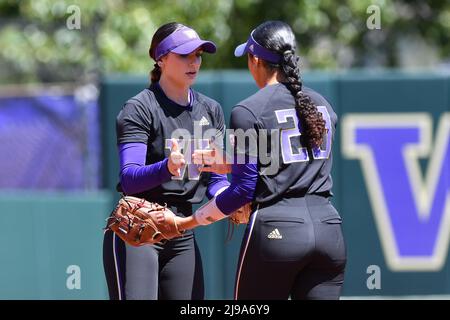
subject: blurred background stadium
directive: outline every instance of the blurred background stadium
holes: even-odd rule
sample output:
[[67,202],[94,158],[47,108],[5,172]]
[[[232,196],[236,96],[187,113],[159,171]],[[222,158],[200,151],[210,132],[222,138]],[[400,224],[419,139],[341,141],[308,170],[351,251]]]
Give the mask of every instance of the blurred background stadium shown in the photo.
[[[304,83],[322,93],[332,104],[340,119],[337,138],[334,144],[334,202],[343,217],[348,257],[343,299],[450,298],[450,267],[448,246],[450,241],[450,1],[392,0],[289,0],[276,2],[267,0],[70,0],[0,0],[0,226],[0,299],[108,299],[102,264],[102,227],[118,196],[114,189],[118,176],[118,165],[115,142],[115,118],[124,101],[148,85],[148,73],[153,64],[147,55],[151,37],[159,25],[173,20],[194,27],[202,37],[216,41],[218,54],[205,56],[196,88],[222,103],[227,121],[232,105],[257,90],[246,68],[246,60],[233,58],[234,46],[245,41],[250,30],[265,20],[284,20],[292,26],[297,36]],[[236,231],[231,242],[225,243],[227,224],[223,222],[197,230],[204,263],[207,299],[231,299],[238,251],[243,228]]]

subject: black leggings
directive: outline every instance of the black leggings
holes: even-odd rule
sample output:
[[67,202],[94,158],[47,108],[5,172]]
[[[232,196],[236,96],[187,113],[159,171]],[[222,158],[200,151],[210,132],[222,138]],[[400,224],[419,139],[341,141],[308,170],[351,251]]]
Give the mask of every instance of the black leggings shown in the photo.
[[204,287],[202,263],[199,250],[192,232],[188,232],[181,238],[171,240],[162,245],[146,245],[139,247],[130,246],[126,244],[109,229],[104,235],[103,252],[103,258],[105,274],[108,286],[109,295],[111,300],[200,300],[204,299]]
[[241,247],[235,283],[235,299],[339,299],[344,279],[344,272],[346,261],[346,251],[341,226],[341,218],[328,199],[320,196],[305,196],[307,197],[284,199],[273,205],[264,207],[260,206],[253,214],[245,232]]

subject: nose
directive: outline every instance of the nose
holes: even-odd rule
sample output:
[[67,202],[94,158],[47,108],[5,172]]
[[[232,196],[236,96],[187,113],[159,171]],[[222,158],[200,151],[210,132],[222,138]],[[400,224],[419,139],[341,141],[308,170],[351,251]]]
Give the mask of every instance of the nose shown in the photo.
[[191,56],[189,60],[189,64],[192,65],[200,65],[201,63],[201,56],[198,56],[194,54],[194,55]]

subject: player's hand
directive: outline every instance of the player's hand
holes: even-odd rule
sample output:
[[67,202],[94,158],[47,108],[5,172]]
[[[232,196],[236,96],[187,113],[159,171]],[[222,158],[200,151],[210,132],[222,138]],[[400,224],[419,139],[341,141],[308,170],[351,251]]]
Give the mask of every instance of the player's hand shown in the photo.
[[231,172],[231,165],[227,164],[226,157],[221,149],[213,143],[211,143],[212,149],[204,150],[195,150],[192,156],[192,160],[194,164],[201,165],[199,169],[200,172],[212,172],[220,174],[226,174]]
[[180,168],[185,165],[186,161],[185,163],[184,155],[181,153],[179,151],[178,141],[176,139],[172,139],[171,153],[170,153],[167,164],[169,172],[174,176],[178,177],[182,174]]
[[155,216],[157,222],[160,223],[164,223],[166,221],[165,218],[165,211],[159,211],[161,212],[157,212]]

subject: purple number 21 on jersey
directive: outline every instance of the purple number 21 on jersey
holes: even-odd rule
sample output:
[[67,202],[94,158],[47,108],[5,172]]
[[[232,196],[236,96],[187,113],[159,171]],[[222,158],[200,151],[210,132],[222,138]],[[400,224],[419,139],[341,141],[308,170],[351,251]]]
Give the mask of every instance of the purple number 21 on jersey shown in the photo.
[[[290,128],[281,129],[280,139],[283,162],[285,164],[289,163],[309,161],[309,156],[306,147],[301,147],[294,151],[291,139],[293,138],[300,139],[302,132],[295,109],[283,109],[275,111],[276,117],[279,124],[288,123],[293,123]],[[327,134],[321,146],[313,149],[312,151],[314,159],[328,159],[331,151],[331,145],[332,129],[330,116],[326,107],[324,106],[317,106],[318,110],[322,115],[326,123]]]

